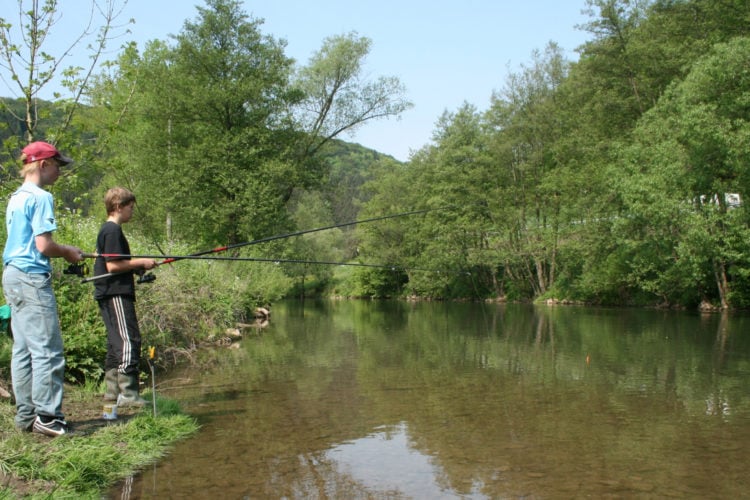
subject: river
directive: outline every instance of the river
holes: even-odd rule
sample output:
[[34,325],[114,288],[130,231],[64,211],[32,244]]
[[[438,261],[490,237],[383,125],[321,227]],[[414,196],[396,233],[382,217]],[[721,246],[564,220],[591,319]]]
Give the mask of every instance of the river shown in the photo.
[[203,352],[192,365],[157,378],[157,393],[178,400],[185,411],[196,417],[202,427],[198,435],[177,445],[164,460],[111,490],[108,498],[350,499],[734,498],[747,497],[750,487],[750,318],[745,315],[703,315],[691,312],[461,303],[384,301],[311,301],[277,303],[267,328],[251,331],[232,347]]

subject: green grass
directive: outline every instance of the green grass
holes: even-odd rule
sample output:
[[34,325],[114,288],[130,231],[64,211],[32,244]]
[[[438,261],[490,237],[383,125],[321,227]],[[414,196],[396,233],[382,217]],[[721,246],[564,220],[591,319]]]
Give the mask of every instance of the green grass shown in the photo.
[[[52,439],[43,438],[38,435],[15,431],[13,420],[15,409],[7,402],[0,403],[0,470],[5,476],[13,476],[22,481],[16,482],[12,488],[0,487],[0,500],[18,498],[99,498],[106,488],[161,458],[172,444],[193,434],[198,430],[197,424],[192,418],[181,413],[176,402],[157,398],[157,417],[152,416],[151,406],[147,406],[141,413],[118,425],[103,426],[86,435],[73,434]],[[98,404],[97,396],[90,394],[91,404]],[[81,399],[87,396],[78,394]]]

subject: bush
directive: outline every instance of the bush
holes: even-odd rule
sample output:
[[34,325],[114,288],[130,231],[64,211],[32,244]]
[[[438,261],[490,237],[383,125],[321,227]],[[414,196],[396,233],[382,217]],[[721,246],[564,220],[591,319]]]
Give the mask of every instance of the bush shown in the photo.
[[138,302],[142,333],[151,345],[188,347],[197,340],[218,332],[238,322],[248,322],[255,307],[280,298],[290,285],[290,280],[273,264],[186,260],[177,262],[164,269],[156,268],[156,282],[140,286]]
[[[98,310],[98,305],[93,297],[93,284],[81,284],[79,276],[66,274],[70,264],[63,259],[53,259],[53,285],[58,305],[58,311],[65,349],[66,365],[66,380],[81,383],[88,378],[93,379],[100,377],[103,372],[103,364],[106,353],[106,332]],[[85,218],[71,212],[63,212],[58,215],[58,230],[54,239],[60,243],[77,246],[86,252],[94,252],[99,223],[90,218]],[[84,263],[89,269],[93,269],[93,260]]]

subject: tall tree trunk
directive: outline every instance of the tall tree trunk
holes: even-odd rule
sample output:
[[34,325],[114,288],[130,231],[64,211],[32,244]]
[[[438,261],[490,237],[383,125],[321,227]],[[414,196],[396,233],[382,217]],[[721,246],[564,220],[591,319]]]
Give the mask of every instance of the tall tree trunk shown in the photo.
[[547,276],[546,274],[544,261],[541,259],[535,259],[536,273],[537,277],[538,295],[541,295],[547,292],[548,287]]
[[728,309],[729,306],[727,297],[729,290],[729,285],[726,270],[726,263],[722,260],[714,260],[714,273],[718,291],[719,293],[722,309]]

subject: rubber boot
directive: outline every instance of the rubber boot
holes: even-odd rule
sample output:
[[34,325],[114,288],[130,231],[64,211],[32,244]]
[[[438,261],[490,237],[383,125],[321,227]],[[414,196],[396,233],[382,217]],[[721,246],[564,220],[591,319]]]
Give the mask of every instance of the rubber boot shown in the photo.
[[121,407],[142,407],[148,402],[139,395],[139,385],[138,374],[124,374],[118,373],[117,376],[120,393],[117,400],[117,405]]
[[106,384],[105,392],[103,398],[104,401],[113,402],[117,401],[120,390],[119,391],[117,370],[115,367],[114,369],[110,369],[105,372],[105,386]]

